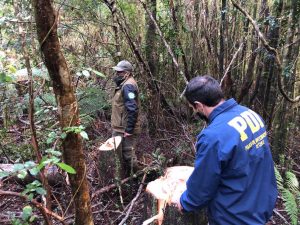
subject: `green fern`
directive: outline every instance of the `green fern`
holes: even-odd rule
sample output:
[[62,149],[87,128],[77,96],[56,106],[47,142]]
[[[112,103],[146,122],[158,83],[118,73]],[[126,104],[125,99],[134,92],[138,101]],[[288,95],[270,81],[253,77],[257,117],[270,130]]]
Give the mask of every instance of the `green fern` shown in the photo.
[[300,193],[299,190],[299,183],[295,174],[289,171],[287,171],[285,175],[286,177],[286,185],[291,192],[295,195],[298,195],[298,197]]
[[278,189],[281,193],[285,208],[286,211],[290,218],[291,222],[292,225],[297,225],[298,223],[298,218],[300,211],[298,206],[300,201],[300,198],[299,183],[295,174],[288,170],[285,174],[285,179],[283,179],[280,173],[276,167],[275,168],[275,173],[277,184]]
[[280,191],[284,189],[283,184],[283,179],[281,175],[276,166],[273,168],[275,169],[275,173],[277,185],[278,190],[280,190]]
[[282,196],[284,203],[286,211],[289,216],[291,220],[291,224],[293,225],[297,225],[298,218],[298,214],[299,212],[297,204],[297,200],[295,196],[292,192],[287,189],[283,189],[282,192]]

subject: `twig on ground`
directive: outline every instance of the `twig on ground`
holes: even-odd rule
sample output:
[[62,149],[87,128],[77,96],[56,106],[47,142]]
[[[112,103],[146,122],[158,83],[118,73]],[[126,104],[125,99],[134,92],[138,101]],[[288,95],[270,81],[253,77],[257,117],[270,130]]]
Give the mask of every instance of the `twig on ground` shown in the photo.
[[289,225],[289,223],[279,212],[275,209],[272,211],[277,215],[283,220],[285,224]]
[[126,215],[119,224],[120,225],[124,224],[129,216],[130,213],[135,202],[138,198],[141,192],[144,185],[144,182],[146,177],[146,173],[145,172],[143,177],[137,193],[133,200],[131,201],[130,206],[126,214]]

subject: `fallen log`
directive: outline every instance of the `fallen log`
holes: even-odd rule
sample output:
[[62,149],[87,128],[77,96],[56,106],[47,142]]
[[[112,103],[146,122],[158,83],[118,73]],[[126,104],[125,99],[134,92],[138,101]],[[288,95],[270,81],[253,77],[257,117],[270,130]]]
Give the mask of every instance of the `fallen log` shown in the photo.
[[172,200],[173,196],[177,196],[182,194],[186,189],[186,182],[192,172],[194,168],[187,166],[177,166],[173,167],[166,168],[165,175],[153,181],[148,184],[146,189],[145,212],[146,216],[155,215],[144,221],[142,225],[146,225],[150,224],[156,220],[158,225],[178,225],[182,224],[187,225],[207,225],[207,219],[204,211],[197,213],[183,213],[179,212],[177,208],[172,205]]

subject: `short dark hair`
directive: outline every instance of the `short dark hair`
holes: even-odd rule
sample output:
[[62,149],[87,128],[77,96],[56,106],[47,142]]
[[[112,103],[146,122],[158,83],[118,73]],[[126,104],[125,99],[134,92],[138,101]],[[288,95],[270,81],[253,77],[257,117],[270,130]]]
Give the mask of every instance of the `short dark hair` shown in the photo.
[[216,80],[212,77],[208,75],[203,75],[205,76],[198,76],[190,80],[186,87],[185,92],[184,94],[189,103],[195,106],[195,101],[201,102],[207,106],[212,107],[217,105],[224,97],[223,91],[222,90],[217,80]]

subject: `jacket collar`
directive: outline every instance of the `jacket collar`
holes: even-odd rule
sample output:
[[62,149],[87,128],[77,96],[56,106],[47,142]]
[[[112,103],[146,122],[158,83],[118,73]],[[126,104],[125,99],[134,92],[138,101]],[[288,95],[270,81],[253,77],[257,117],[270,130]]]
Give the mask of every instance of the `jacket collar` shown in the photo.
[[209,123],[210,123],[220,114],[232,108],[237,105],[239,104],[232,98],[226,101],[222,104],[213,110],[209,116],[208,121],[209,119]]

